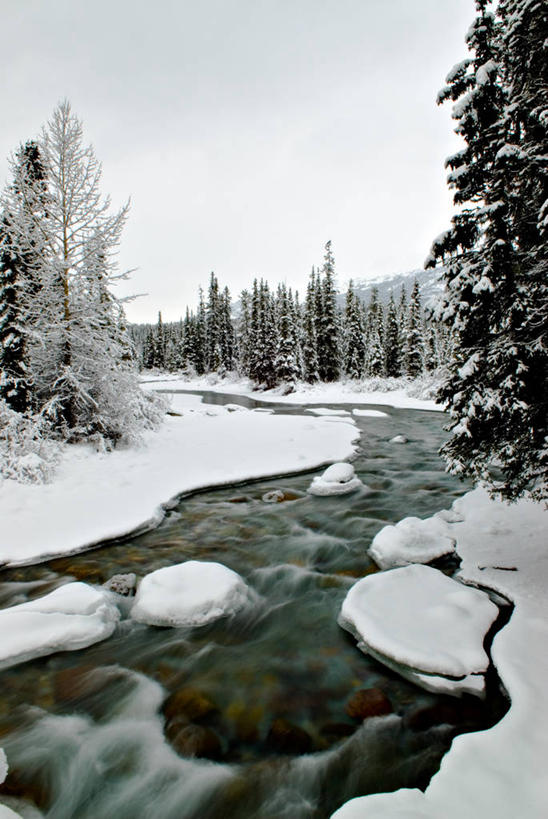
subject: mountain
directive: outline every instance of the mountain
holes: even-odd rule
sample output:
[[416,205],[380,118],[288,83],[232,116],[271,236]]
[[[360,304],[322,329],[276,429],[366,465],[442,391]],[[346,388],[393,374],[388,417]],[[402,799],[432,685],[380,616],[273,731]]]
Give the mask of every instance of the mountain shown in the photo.
[[[443,284],[440,277],[444,271],[440,268],[432,270],[425,270],[421,269],[369,279],[353,278],[354,289],[359,298],[367,303],[369,301],[372,289],[377,288],[381,303],[387,304],[392,293],[398,301],[403,285],[409,295],[416,278],[419,284],[422,303],[424,307],[431,307],[438,299],[443,291]],[[338,297],[340,305],[344,304],[346,285]]]

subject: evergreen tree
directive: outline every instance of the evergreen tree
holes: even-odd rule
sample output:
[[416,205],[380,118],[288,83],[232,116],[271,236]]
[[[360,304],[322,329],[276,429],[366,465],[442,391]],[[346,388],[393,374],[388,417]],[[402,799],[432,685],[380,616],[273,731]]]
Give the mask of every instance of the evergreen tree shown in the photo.
[[313,267],[310,278],[304,308],[303,333],[303,346],[302,350],[303,364],[303,378],[309,383],[316,383],[319,379],[318,357],[317,342],[317,320],[316,316],[317,298],[317,290],[315,272]]
[[401,343],[398,322],[397,310],[392,292],[386,312],[384,328],[384,372],[387,377],[397,377],[401,375]]
[[221,338],[221,306],[220,301],[219,286],[217,278],[212,271],[210,278],[210,282],[208,294],[208,299],[206,311],[207,321],[207,347],[206,370],[212,372],[216,372],[220,369],[222,361]]
[[299,373],[296,344],[296,335],[293,316],[286,286],[283,284],[278,287],[277,312],[277,339],[275,363],[275,373],[277,381],[292,384],[298,379]]
[[546,435],[548,411],[547,356],[545,335],[547,323],[546,201],[548,193],[547,173],[548,71],[545,38],[548,27],[548,10],[544,2],[508,0],[499,4],[497,17],[487,11],[489,0],[476,1],[478,15],[467,38],[472,57],[449,77],[441,98],[457,101],[453,115],[467,146],[448,161],[455,202],[462,208],[453,218],[451,229],[435,242],[428,263],[447,260],[442,318],[452,330],[455,348],[448,379],[440,393],[450,412],[452,436],[443,450],[452,472],[486,480],[494,491],[511,500],[529,489],[537,499],[548,495]]
[[344,335],[345,339],[343,369],[346,375],[353,379],[359,379],[364,375],[365,353],[365,337],[362,316],[358,299],[354,291],[352,279],[350,280],[346,297]]
[[415,279],[410,299],[407,319],[404,330],[405,333],[403,349],[405,374],[412,378],[414,378],[422,372],[423,364],[424,348],[422,330],[422,324],[423,320],[421,303],[420,298],[420,288],[417,280]]
[[235,369],[236,361],[236,340],[234,328],[231,315],[231,300],[229,291],[226,286],[219,298],[219,329],[220,339],[221,361],[222,369],[226,372],[231,372]]
[[325,248],[324,264],[322,268],[323,278],[321,285],[321,313],[318,324],[318,356],[319,372],[321,380],[329,382],[335,381],[339,378],[340,370],[340,350],[339,327],[336,300],[334,257],[331,248],[331,242],[327,241]]
[[156,328],[154,350],[154,362],[153,366],[159,369],[164,369],[166,364],[165,358],[166,356],[166,341],[161,312],[159,312]]
[[378,288],[373,287],[371,293],[369,305],[366,312],[365,331],[365,342],[366,350],[365,354],[366,362],[366,374],[373,377],[379,376],[384,373],[385,363],[385,357],[382,338],[383,322],[383,310],[379,300]]
[[15,412],[28,412],[33,406],[33,385],[28,336],[30,328],[29,299],[35,297],[40,288],[39,272],[41,259],[42,241],[39,225],[41,218],[45,218],[45,173],[37,142],[27,142],[18,152],[13,163],[14,178],[3,199],[4,209],[0,224],[0,398],[5,400]]
[[202,375],[207,371],[208,353],[207,318],[206,306],[202,289],[200,287],[199,292],[199,301],[195,325],[194,344],[194,353],[195,357],[193,363],[197,374]]

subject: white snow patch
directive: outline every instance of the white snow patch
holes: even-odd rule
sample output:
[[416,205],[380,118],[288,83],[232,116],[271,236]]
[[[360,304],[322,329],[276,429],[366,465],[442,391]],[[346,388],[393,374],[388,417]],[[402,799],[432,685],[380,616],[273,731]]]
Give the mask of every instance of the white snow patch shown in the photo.
[[0,644],[0,667],[5,667],[59,651],[77,650],[110,637],[121,615],[107,590],[99,590],[81,582],[74,582],[63,585],[44,597],[8,608],[0,610],[0,630],[2,637]]
[[354,467],[348,463],[336,463],[328,467],[322,475],[314,478],[308,489],[308,493],[319,496],[342,495],[350,493],[364,486],[361,480],[356,476]]
[[349,416],[350,414],[347,410],[337,409],[333,409],[322,407],[316,408],[309,408],[304,411],[314,414],[318,416]]
[[131,610],[131,617],[136,621],[150,625],[163,626],[201,626],[212,622],[222,617],[234,614],[249,601],[249,589],[241,577],[235,572],[220,563],[191,560],[183,563],[157,570],[145,576],[139,585],[134,604]]
[[412,565],[367,576],[353,585],[345,598],[339,617],[339,624],[357,637],[361,649],[382,661],[386,658],[389,664],[395,663],[412,672],[458,679],[485,672],[490,661],[483,648],[483,638],[498,614],[498,608],[483,591],[463,585],[428,566]]
[[363,409],[358,409],[356,408],[352,410],[352,414],[358,417],[389,417],[388,413],[382,412],[382,411]]
[[196,404],[186,409],[183,417],[168,416],[159,431],[146,433],[143,447],[115,449],[112,453],[98,453],[86,445],[66,446],[54,480],[44,485],[23,485],[11,480],[4,480],[0,494],[0,564],[17,565],[60,554],[72,553],[105,539],[118,537],[162,518],[162,505],[179,494],[200,488],[316,468],[324,463],[352,456],[359,432],[355,426],[343,423],[328,423],[328,419],[291,415],[280,416],[256,412],[224,412],[213,417],[205,414],[211,407]]
[[350,801],[333,814],[333,819],[389,819],[396,816],[420,819],[462,819],[466,817],[482,817],[542,819],[548,815],[548,781],[545,768],[548,755],[548,694],[546,686],[548,675],[548,596],[548,551],[547,547],[548,511],[541,505],[524,499],[510,505],[490,499],[482,489],[476,489],[454,503],[455,520],[450,524],[450,534],[457,540],[457,550],[462,559],[461,576],[468,581],[491,587],[514,602],[515,607],[510,622],[494,637],[491,656],[511,700],[511,707],[503,719],[489,730],[457,736],[425,792],[403,789],[395,793],[362,797]]
[[405,435],[399,434],[390,439],[390,443],[394,443],[403,444],[408,443],[408,439]]
[[384,569],[416,563],[427,563],[437,558],[454,552],[455,541],[450,535],[447,523],[439,517],[435,516],[424,520],[414,517],[408,517],[400,521],[395,525],[387,525],[377,533],[372,542],[369,553],[380,568]]

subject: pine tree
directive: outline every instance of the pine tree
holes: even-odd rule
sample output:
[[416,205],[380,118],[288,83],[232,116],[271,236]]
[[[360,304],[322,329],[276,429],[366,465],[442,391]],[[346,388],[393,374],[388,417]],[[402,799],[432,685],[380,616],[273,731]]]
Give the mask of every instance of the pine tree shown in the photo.
[[154,355],[154,362],[153,366],[159,369],[164,369],[166,365],[166,340],[162,318],[161,312],[159,311],[155,334]]
[[417,280],[415,279],[409,303],[407,319],[404,330],[405,334],[404,339],[403,351],[404,367],[405,374],[412,378],[414,378],[422,372],[424,352],[424,346],[422,330],[422,324],[423,320],[421,303],[420,298],[420,288]]
[[40,228],[40,220],[45,218],[45,173],[37,143],[30,141],[20,148],[13,163],[14,178],[3,199],[3,212],[0,224],[0,396],[17,412],[28,412],[32,408],[34,392],[28,335],[30,330],[29,299],[35,297],[41,286],[39,274],[43,241]]
[[385,365],[384,361],[385,357],[384,353],[382,336],[383,324],[383,310],[379,299],[378,288],[373,287],[371,293],[370,301],[366,312],[365,329],[365,344],[366,348],[365,357],[365,362],[366,374],[373,377],[379,376],[383,374]]
[[221,360],[221,368],[226,372],[231,372],[235,369],[236,361],[236,340],[234,328],[231,315],[231,300],[229,291],[226,286],[219,298],[219,325]]
[[354,291],[352,279],[350,280],[346,296],[344,332],[344,354],[343,369],[346,375],[353,379],[359,379],[364,375],[365,357],[365,336],[362,316],[358,299]]
[[318,324],[318,356],[319,372],[321,380],[329,382],[336,381],[340,374],[340,364],[339,360],[340,350],[339,327],[336,300],[334,257],[331,248],[331,242],[327,241],[325,248],[324,264],[322,268],[323,278],[321,285],[321,313]]
[[401,375],[402,366],[401,363],[401,343],[398,322],[397,311],[393,295],[391,292],[389,303],[386,311],[384,329],[384,372],[387,377],[397,377]]
[[317,291],[315,272],[313,267],[310,278],[304,308],[303,333],[303,346],[302,350],[303,364],[303,376],[306,382],[311,383],[317,382],[319,378],[316,319]]
[[508,0],[499,4],[497,17],[487,11],[488,0],[477,1],[478,16],[467,38],[472,57],[451,74],[440,98],[458,101],[453,114],[466,144],[464,150],[448,161],[455,202],[462,208],[453,218],[451,229],[434,243],[429,263],[446,259],[445,296],[442,317],[454,334],[455,350],[448,378],[439,395],[450,411],[452,436],[443,451],[452,472],[485,480],[494,491],[511,500],[529,489],[538,499],[548,495],[546,435],[548,411],[547,358],[545,335],[547,323],[546,263],[547,133],[547,100],[548,74],[545,40],[548,11],[545,3]]
[[296,344],[296,334],[293,316],[286,286],[283,284],[278,287],[277,310],[277,340],[275,362],[275,368],[276,380],[289,384],[294,384],[299,375]]
[[206,306],[202,289],[200,287],[199,292],[199,301],[195,325],[195,331],[194,344],[195,356],[193,364],[197,374],[202,375],[207,371],[208,353],[207,320]]
[[219,286],[217,278],[212,271],[210,278],[210,283],[208,293],[208,298],[206,311],[207,319],[207,348],[206,369],[210,372],[216,372],[220,369],[222,361],[221,338],[221,311]]

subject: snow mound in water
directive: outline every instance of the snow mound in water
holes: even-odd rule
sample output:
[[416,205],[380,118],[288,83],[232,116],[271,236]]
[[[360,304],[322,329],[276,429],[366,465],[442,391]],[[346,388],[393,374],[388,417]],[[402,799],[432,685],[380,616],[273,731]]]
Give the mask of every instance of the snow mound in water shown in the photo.
[[11,607],[0,611],[0,632],[2,636],[0,643],[0,668],[5,667],[59,651],[77,650],[109,637],[115,629],[120,613],[107,590],[94,588],[82,582],[74,582],[63,585],[45,596],[32,601]]
[[325,470],[322,476],[318,476],[314,478],[308,490],[310,494],[321,496],[338,495],[346,494],[354,491],[359,488],[365,486],[362,482],[355,474],[354,467],[350,464],[341,462],[333,464]]
[[483,673],[487,669],[489,660],[483,648],[484,636],[498,615],[498,608],[483,591],[463,585],[428,566],[414,565],[367,576],[352,586],[345,599],[339,617],[339,624],[357,637],[359,648],[423,687],[455,694],[466,692],[480,694],[484,686]]
[[408,439],[405,435],[399,434],[390,439],[390,443],[396,443],[403,444],[408,443]]
[[130,616],[136,621],[150,625],[163,626],[201,626],[212,622],[222,617],[234,614],[249,601],[249,590],[242,578],[235,572],[220,563],[196,561],[191,560],[183,563],[157,570],[145,576],[139,585]]
[[446,521],[439,517],[435,516],[424,520],[414,517],[407,517],[395,524],[383,527],[374,538],[368,552],[381,569],[403,566],[413,563],[426,563],[445,555],[452,554],[455,550],[455,540],[450,536]]

